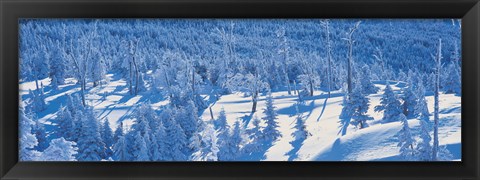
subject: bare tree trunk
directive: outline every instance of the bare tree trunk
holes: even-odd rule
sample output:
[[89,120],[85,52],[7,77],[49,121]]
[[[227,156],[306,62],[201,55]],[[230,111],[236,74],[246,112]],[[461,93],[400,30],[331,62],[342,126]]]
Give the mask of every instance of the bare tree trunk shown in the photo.
[[441,54],[442,44],[441,39],[439,39],[439,43],[437,55],[435,59],[436,61],[436,71],[435,78],[434,107],[434,137],[432,153],[432,160],[434,161],[438,159],[438,151],[439,143],[438,134],[439,114],[439,89],[440,79],[441,61],[442,57]]
[[138,94],[139,78],[139,70],[135,60],[135,57],[133,56],[132,60],[135,70],[135,90],[134,94],[136,95]]
[[131,95],[133,94],[132,90],[133,92],[132,82],[133,84],[132,80],[133,76],[132,67],[132,62],[129,62],[129,91]]
[[252,113],[256,112],[258,97],[258,91],[255,91],[252,95],[252,103],[253,101],[252,109]]

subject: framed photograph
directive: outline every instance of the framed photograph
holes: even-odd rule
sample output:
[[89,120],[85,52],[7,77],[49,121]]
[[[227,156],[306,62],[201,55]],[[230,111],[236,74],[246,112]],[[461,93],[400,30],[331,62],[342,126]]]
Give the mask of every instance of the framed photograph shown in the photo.
[[250,179],[260,178],[365,179],[479,179],[479,83],[480,3],[476,0],[452,1],[307,1],[133,1],[41,1],[3,1],[1,5],[1,36],[0,121],[1,125],[0,174],[1,179],[94,179],[231,178]]

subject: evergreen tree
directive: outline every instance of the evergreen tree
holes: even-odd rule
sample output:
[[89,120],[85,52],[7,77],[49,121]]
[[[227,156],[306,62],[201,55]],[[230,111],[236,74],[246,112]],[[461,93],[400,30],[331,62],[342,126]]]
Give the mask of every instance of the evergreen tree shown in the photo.
[[157,161],[162,161],[167,159],[166,156],[167,155],[169,150],[167,146],[168,146],[168,143],[169,139],[167,139],[168,137],[166,133],[166,129],[162,122],[160,122],[158,127],[156,128],[155,129],[155,137],[157,149],[156,148],[152,156],[152,160]]
[[370,69],[368,65],[364,65],[361,69],[361,75],[359,78],[360,84],[362,87],[362,93],[365,94],[371,94],[378,93],[376,92],[380,89],[374,85],[371,80],[371,73]]
[[165,121],[164,120],[164,124],[166,129],[168,142],[167,141],[167,146],[169,150],[169,154],[166,158],[166,160],[180,161],[187,160],[187,156],[185,155],[185,151],[187,147],[187,139],[185,133],[181,127],[181,126],[176,123],[173,119],[169,119]]
[[38,143],[37,139],[33,133],[32,135],[32,126],[36,124],[35,123],[31,118],[26,115],[23,108],[21,107],[19,112],[20,124],[19,122],[20,127],[19,132],[20,130],[19,145],[19,157],[20,161],[32,161],[37,160],[37,158],[42,154],[38,151],[33,149]]
[[107,159],[113,155],[112,148],[111,150],[113,143],[114,145],[113,134],[111,127],[110,129],[110,124],[108,120],[109,119],[105,119],[103,126],[102,124],[101,135],[102,139],[105,144],[106,148],[105,153],[105,155],[104,159]]
[[222,108],[219,114],[219,115],[215,121],[215,126],[217,130],[221,130],[229,128],[227,121],[226,113],[223,107]]
[[49,145],[47,134],[43,124],[37,121],[36,120],[34,127],[33,125],[32,131],[35,135],[37,139],[38,143],[35,147],[34,149],[41,152],[42,151],[44,151]]
[[461,79],[460,68],[457,62],[452,61],[445,70],[446,71],[448,72],[445,77],[441,78],[444,79],[443,90],[444,88],[445,93],[454,93],[460,95],[461,95]]
[[205,128],[201,135],[201,138],[203,146],[198,151],[193,154],[193,156],[192,160],[197,161],[218,161],[218,151],[219,153],[218,140],[217,136],[219,131],[215,131],[212,125],[208,124]]
[[124,136],[123,127],[123,122],[120,122],[115,131],[113,137],[113,141],[116,142],[117,142],[120,137],[123,136]]
[[133,144],[134,142],[133,148],[134,148],[132,153],[133,159],[133,161],[148,161],[150,160],[149,156],[149,152],[145,139],[149,138],[147,137],[142,136],[140,131],[136,131],[136,135],[135,133]]
[[50,63],[50,70],[49,75],[51,79],[51,84],[53,88],[54,89],[58,89],[59,84],[60,85],[64,85],[65,83],[65,79],[67,76],[67,71],[68,71],[67,67],[68,63],[65,58],[64,55],[63,47],[61,45],[57,40],[52,46],[54,47],[51,50],[51,62],[55,62],[54,63]]
[[383,121],[384,122],[390,122],[397,121],[400,114],[402,114],[402,110],[400,101],[397,100],[397,96],[396,95],[391,88],[388,82],[387,81],[386,89],[385,87],[384,93],[381,99],[380,105],[376,106],[375,108],[375,112],[378,112],[382,111],[384,112]]
[[417,107],[417,94],[415,93],[414,86],[412,81],[409,81],[409,85],[404,90],[403,97],[402,95],[403,103],[402,105],[403,109],[403,114],[405,114],[407,118],[415,118],[418,114],[415,110],[416,105]]
[[33,90],[35,91],[29,90],[29,94],[31,98],[31,102],[30,100],[28,107],[27,105],[27,111],[31,111],[38,112],[45,111],[43,110],[47,109],[47,106],[43,92],[43,87],[42,85],[41,89]]
[[276,121],[277,117],[277,113],[274,105],[273,98],[271,94],[271,92],[269,92],[266,99],[266,107],[263,112],[267,115],[263,118],[265,120],[267,125],[266,126],[263,131],[264,134],[267,141],[268,142],[273,142],[282,136],[278,130],[277,131],[278,125]]
[[241,150],[244,140],[244,135],[242,130],[242,126],[238,120],[234,123],[234,125],[232,131],[229,136],[219,153],[219,160],[222,161],[229,161],[236,160],[241,154]]
[[77,160],[82,161],[100,161],[105,154],[105,146],[100,135],[100,130],[98,126],[98,121],[93,112],[93,109],[90,107],[88,107],[83,114],[83,117],[79,123],[81,124],[80,131],[80,135],[77,142],[78,148]]
[[349,123],[357,127],[358,125],[360,129],[362,129],[369,126],[368,125],[366,121],[371,118],[366,114],[369,108],[369,98],[365,96],[362,92],[362,90],[361,85],[357,82],[347,100],[347,106],[351,106],[348,108],[352,110],[352,119]]
[[59,113],[58,111],[57,119],[58,127],[56,131],[54,131],[58,133],[58,137],[62,137],[66,140],[68,141],[72,141],[74,139],[75,133],[75,125],[74,120],[71,113],[69,109],[65,107],[61,107]]
[[256,115],[253,119],[252,123],[254,127],[246,131],[247,134],[249,139],[249,142],[244,146],[243,150],[245,154],[248,154],[256,152],[262,147],[264,139],[262,131],[260,125],[260,120]]
[[403,159],[408,160],[413,160],[414,156],[414,144],[415,140],[413,139],[409,125],[406,117],[404,114],[400,114],[399,119],[399,120],[402,124],[402,128],[398,133],[399,142],[397,146],[400,147],[400,155]]
[[426,98],[425,100],[425,90],[423,86],[421,81],[419,82],[418,83],[418,87],[417,94],[419,98],[418,101],[417,105],[415,110],[419,115],[418,119],[420,120],[420,140],[417,144],[416,150],[416,156],[418,160],[425,161],[431,161],[432,159],[432,145],[430,144],[432,139],[431,137],[430,114],[428,110]]
[[124,135],[120,135],[122,136],[119,136],[116,142],[113,146],[113,160],[118,161],[126,161],[130,159],[132,155],[130,155],[128,150],[127,143],[128,143]]
[[42,154],[40,159],[43,161],[76,161],[75,156],[77,153],[78,148],[76,147],[76,143],[71,141],[67,141],[62,136],[61,138],[53,139],[50,143],[49,147],[45,149],[45,150]]

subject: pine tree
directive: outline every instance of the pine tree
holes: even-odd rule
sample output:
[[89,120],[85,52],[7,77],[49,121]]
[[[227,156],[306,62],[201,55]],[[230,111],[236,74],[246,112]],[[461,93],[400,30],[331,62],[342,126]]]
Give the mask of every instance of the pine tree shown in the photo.
[[412,81],[409,81],[409,85],[404,90],[403,97],[402,95],[403,103],[402,105],[403,109],[403,115],[404,113],[407,117],[408,118],[415,118],[418,114],[415,110],[416,105],[417,107],[417,95],[414,90],[414,86]]
[[40,160],[43,161],[76,161],[75,155],[76,155],[78,149],[75,142],[65,140],[62,136],[61,138],[53,139],[50,143],[49,147],[45,149],[45,150],[42,154]]
[[61,107],[59,113],[58,111],[57,119],[58,127],[56,131],[54,131],[58,133],[58,137],[64,137],[66,141],[71,141],[74,139],[75,133],[75,125],[74,120],[71,113],[69,109],[65,107]]
[[295,130],[292,134],[292,135],[294,138],[293,142],[294,141],[304,141],[307,137],[309,133],[308,132],[306,129],[305,121],[303,118],[301,113],[299,113],[298,106],[297,104],[296,107],[297,116],[295,120],[295,127],[294,125]]
[[352,111],[352,119],[349,123],[357,127],[358,125],[360,129],[362,129],[369,126],[368,125],[366,121],[371,118],[366,114],[369,108],[369,98],[365,96],[362,92],[362,90],[361,85],[357,82],[355,85],[353,90],[349,96],[347,100],[347,103],[349,107]]
[[35,91],[29,90],[29,94],[32,99],[31,100],[29,103],[29,106],[27,106],[27,110],[31,111],[40,112],[45,111],[43,110],[47,109],[47,106],[44,95],[43,94],[43,87],[42,85],[41,89],[33,90]]
[[105,119],[104,123],[102,126],[101,131],[101,135],[102,139],[106,146],[105,155],[104,159],[107,159],[113,155],[112,148],[111,150],[113,143],[114,145],[113,135],[112,128],[111,130],[110,124],[108,119]]
[[123,136],[124,136],[123,127],[123,122],[120,122],[115,131],[113,137],[113,141],[116,142],[117,142],[120,137]]
[[37,139],[38,143],[35,147],[34,149],[41,152],[45,150],[49,145],[47,134],[43,124],[37,121],[36,120],[34,127],[33,125],[32,131],[35,135]]
[[173,119],[169,119],[165,121],[164,122],[165,127],[166,129],[167,137],[166,139],[170,140],[167,142],[167,146],[169,150],[169,154],[166,158],[166,160],[180,161],[187,160],[187,156],[184,154],[187,147],[187,139],[185,133],[181,127],[181,126],[176,123]]
[[219,153],[219,160],[222,161],[229,161],[236,160],[241,154],[241,149],[243,146],[244,138],[243,140],[244,136],[242,129],[241,128],[243,127],[239,121],[237,120],[234,124],[232,131],[229,136],[228,141],[227,139],[221,150]]
[[457,62],[453,61],[452,61],[445,70],[446,71],[448,72],[444,79],[443,90],[444,88],[445,93],[454,93],[460,95],[461,95],[461,74],[459,66]]
[[160,122],[158,127],[156,128],[155,129],[155,137],[157,149],[154,152],[152,156],[152,160],[157,161],[162,161],[167,159],[166,156],[167,155],[169,150],[167,146],[168,146],[168,137],[166,133],[166,129],[162,122]]
[[359,78],[360,84],[362,87],[362,93],[365,94],[371,94],[378,93],[376,92],[380,89],[374,85],[371,80],[371,73],[370,69],[368,65],[364,65],[361,69],[361,75]]
[[208,124],[205,128],[201,135],[201,138],[203,146],[198,151],[193,154],[193,156],[192,160],[197,161],[218,161],[218,155],[217,155],[220,150],[219,151],[218,140],[217,134],[218,136],[218,131],[215,131],[212,125]]
[[260,125],[260,120],[256,115],[253,119],[252,124],[253,124],[253,128],[247,130],[246,132],[248,136],[249,140],[249,142],[244,146],[243,151],[246,154],[250,154],[258,151],[262,147],[264,139],[262,131]]
[[93,112],[92,107],[88,107],[83,114],[83,117],[79,123],[81,123],[80,131],[80,135],[77,142],[78,148],[77,160],[81,161],[100,161],[105,154],[105,146],[100,135],[100,130],[98,125],[98,121]]
[[375,108],[375,112],[377,112],[384,111],[383,122],[390,122],[397,121],[400,114],[402,114],[401,103],[397,100],[397,96],[396,95],[391,88],[388,82],[387,81],[386,89],[385,87],[384,93],[381,99],[380,105],[376,106]]
[[140,131],[136,131],[136,133],[134,137],[134,142],[132,155],[133,157],[133,161],[149,161],[150,159],[149,157],[147,145],[145,139],[149,138],[147,137],[142,136]]
[[118,161],[126,161],[130,159],[132,155],[130,155],[128,150],[127,143],[128,143],[124,135],[120,135],[122,136],[119,136],[116,142],[113,146],[113,160]]
[[219,114],[219,115],[215,121],[215,125],[216,129],[221,131],[222,130],[229,128],[227,121],[226,113],[223,107],[222,108]]
[[[416,151],[415,149],[416,154],[415,156],[421,161],[431,161],[432,159],[432,147],[430,143],[431,142],[431,138],[430,134],[431,130],[429,118],[429,116],[422,113],[419,120],[420,120],[420,128],[421,126],[420,133],[420,140],[417,144]],[[423,109],[427,109],[425,108],[420,108]]]
[[415,140],[414,140],[410,131],[411,131],[406,117],[404,114],[400,114],[399,119],[399,120],[402,124],[402,129],[396,134],[398,134],[399,142],[397,146],[400,147],[400,156],[405,160],[413,160],[414,156],[414,144]]
[[280,132],[276,129],[279,127],[276,121],[277,117],[277,113],[274,105],[273,98],[271,94],[271,92],[269,92],[266,99],[266,107],[263,112],[267,115],[263,118],[265,120],[267,125],[263,131],[265,135],[267,142],[272,142],[272,143],[276,140],[281,137],[281,136]]
[[32,127],[35,123],[31,118],[26,115],[23,108],[21,107],[19,112],[20,124],[19,122],[20,126],[19,132],[20,130],[19,145],[19,157],[20,161],[32,161],[37,160],[37,158],[42,154],[38,151],[33,149],[38,143],[37,139],[33,133],[32,135]]

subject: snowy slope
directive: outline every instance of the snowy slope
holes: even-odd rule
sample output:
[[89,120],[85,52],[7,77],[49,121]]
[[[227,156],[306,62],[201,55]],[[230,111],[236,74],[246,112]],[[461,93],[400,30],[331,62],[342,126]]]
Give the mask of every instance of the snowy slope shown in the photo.
[[[244,160],[266,160],[281,161],[294,160],[307,161],[311,160],[318,161],[373,161],[399,160],[396,134],[401,127],[400,122],[395,122],[383,124],[379,123],[383,113],[373,111],[373,107],[379,104],[385,85],[379,83],[375,85],[382,89],[376,94],[369,95],[370,105],[368,114],[373,116],[374,120],[368,121],[370,127],[359,130],[352,126],[348,127],[346,135],[341,137],[339,117],[342,107],[342,101],[343,95],[340,91],[332,92],[331,97],[327,99],[327,93],[319,90],[315,91],[314,96],[308,98],[299,106],[299,110],[306,119],[306,127],[310,135],[303,143],[289,144],[294,139],[290,133],[294,132],[295,108],[298,98],[295,94],[289,95],[286,91],[272,92],[278,116],[277,120],[282,137],[275,142],[263,152],[259,152],[260,156],[244,157]],[[123,121],[128,127],[131,122],[130,114],[135,105],[149,100],[155,110],[168,103],[161,95],[148,92],[134,96],[129,94],[125,80],[109,73],[109,83],[97,87],[88,89],[87,103],[93,106],[97,115],[100,120],[108,119],[113,130],[117,127],[118,123]],[[440,126],[439,130],[440,144],[446,146],[457,160],[461,159],[461,110],[460,97],[452,94],[440,94]],[[252,127],[251,121],[254,116],[261,118],[265,116],[264,111],[266,94],[261,94],[258,105],[257,112],[251,114],[251,97],[245,96],[241,92],[221,96],[212,109],[215,118],[223,107],[227,114],[228,123],[232,126],[237,119],[243,121],[247,129]],[[60,106],[66,104],[66,99],[62,95],[76,93],[79,89],[74,80],[69,79],[67,84],[60,87],[60,90],[45,89],[46,98],[49,108],[38,115],[41,122],[48,124],[55,123],[56,112]],[[28,89],[35,89],[35,82],[20,83],[22,99],[28,99]],[[409,124],[415,135],[419,127],[419,121],[415,119],[410,119]],[[206,121],[210,120],[210,113],[207,108],[201,115],[202,119]],[[430,112],[433,110],[433,96],[427,96]],[[49,85],[49,79],[41,80],[45,87]],[[400,88],[393,84],[393,90],[399,93]]]

